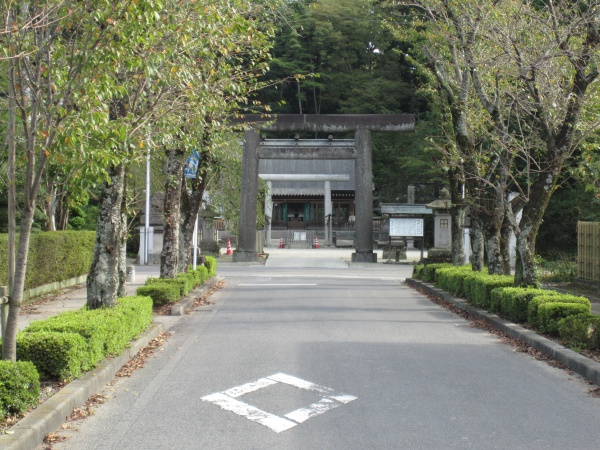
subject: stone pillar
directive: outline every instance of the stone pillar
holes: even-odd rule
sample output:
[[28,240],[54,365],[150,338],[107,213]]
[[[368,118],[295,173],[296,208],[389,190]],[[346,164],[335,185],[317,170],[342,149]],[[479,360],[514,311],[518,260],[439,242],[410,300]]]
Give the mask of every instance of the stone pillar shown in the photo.
[[201,213],[202,219],[202,223],[201,227],[202,231],[202,238],[200,243],[201,254],[220,254],[220,247],[216,238],[216,235],[214,223],[215,211],[208,207],[203,211]]
[[427,206],[433,210],[434,214],[434,248],[428,249],[428,259],[442,261],[451,261],[452,257],[452,247],[451,218],[450,209],[452,205],[451,203],[449,191],[445,188],[440,191],[440,198],[429,204]]
[[325,229],[325,246],[332,246],[330,231],[329,221],[331,220],[332,210],[331,185],[331,181],[324,181],[324,207]]
[[371,134],[369,130],[363,129],[359,129],[355,134],[355,147],[356,151],[355,170],[356,177],[355,194],[356,215],[355,230],[355,251],[352,255],[352,262],[377,262],[377,254],[373,252],[373,188],[372,165]]
[[273,211],[272,188],[272,181],[267,181],[267,192],[265,198],[265,208],[264,210],[266,218],[266,236],[264,246],[269,248],[271,245],[272,230],[271,226],[273,217]]
[[[415,188],[413,185],[409,185],[407,189],[407,204],[411,205],[415,204]],[[406,248],[409,249],[414,249],[414,239],[410,238],[407,238],[406,243]]]
[[258,177],[259,167],[258,148],[260,141],[260,137],[257,131],[253,130],[249,130],[244,132],[244,146],[243,157],[240,220],[238,243],[237,247],[233,254],[233,262],[242,262],[255,261],[259,258],[256,249],[256,213],[258,189]]

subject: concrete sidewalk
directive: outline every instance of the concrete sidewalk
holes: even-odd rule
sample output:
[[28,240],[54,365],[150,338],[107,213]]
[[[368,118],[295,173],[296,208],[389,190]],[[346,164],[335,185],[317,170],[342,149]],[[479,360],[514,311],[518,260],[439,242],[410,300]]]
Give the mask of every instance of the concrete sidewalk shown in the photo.
[[[74,287],[65,289],[57,293],[45,295],[39,298],[34,298],[23,306],[18,322],[18,329],[22,330],[33,321],[47,318],[66,311],[78,310],[86,304],[87,290],[85,285],[81,285]],[[135,282],[128,282],[126,287],[127,295],[135,295],[137,288],[144,285],[148,277],[158,277],[160,272],[160,267],[157,265],[150,265],[146,266],[135,266]]]

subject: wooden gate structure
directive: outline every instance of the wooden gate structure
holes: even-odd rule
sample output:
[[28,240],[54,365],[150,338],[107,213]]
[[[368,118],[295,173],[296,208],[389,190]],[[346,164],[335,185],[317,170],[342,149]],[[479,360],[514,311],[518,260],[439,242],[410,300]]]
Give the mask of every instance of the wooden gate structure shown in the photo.
[[578,248],[577,257],[578,277],[585,280],[596,281],[600,282],[600,223],[596,222],[578,222],[578,233],[577,242]]

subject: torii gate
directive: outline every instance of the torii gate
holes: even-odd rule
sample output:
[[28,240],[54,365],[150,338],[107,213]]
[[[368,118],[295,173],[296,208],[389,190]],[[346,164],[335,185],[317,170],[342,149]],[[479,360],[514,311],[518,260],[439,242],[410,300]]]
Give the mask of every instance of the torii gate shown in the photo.
[[[356,182],[355,188],[356,222],[355,252],[352,256],[352,262],[377,262],[377,254],[373,252],[373,234],[372,215],[373,197],[371,131],[414,131],[414,114],[387,115],[375,114],[368,115],[245,115],[233,123],[251,125],[253,129],[245,131],[244,138],[240,224],[237,249],[233,253],[233,262],[242,262],[257,261],[258,257],[256,249],[256,214],[258,189],[259,159],[354,159]],[[312,132],[355,132],[354,145],[341,147],[331,146],[302,146],[292,143],[275,147],[261,146],[260,130],[271,131]]]

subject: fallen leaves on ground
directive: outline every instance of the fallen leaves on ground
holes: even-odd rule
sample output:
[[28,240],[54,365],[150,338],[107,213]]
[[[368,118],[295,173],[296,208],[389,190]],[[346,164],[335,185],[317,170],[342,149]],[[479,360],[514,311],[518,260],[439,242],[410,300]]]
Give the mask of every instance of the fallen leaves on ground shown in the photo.
[[162,347],[163,343],[173,334],[170,332],[163,332],[155,338],[145,347],[139,351],[135,357],[134,357],[119,370],[116,374],[117,377],[130,377],[135,370],[142,368],[147,360],[157,349]]
[[[219,281],[211,286],[211,288],[201,297],[196,298],[194,301],[194,306],[197,307],[205,306],[215,304],[209,298],[213,293],[223,288],[226,282],[223,281]],[[188,314],[192,313],[190,311]]]

